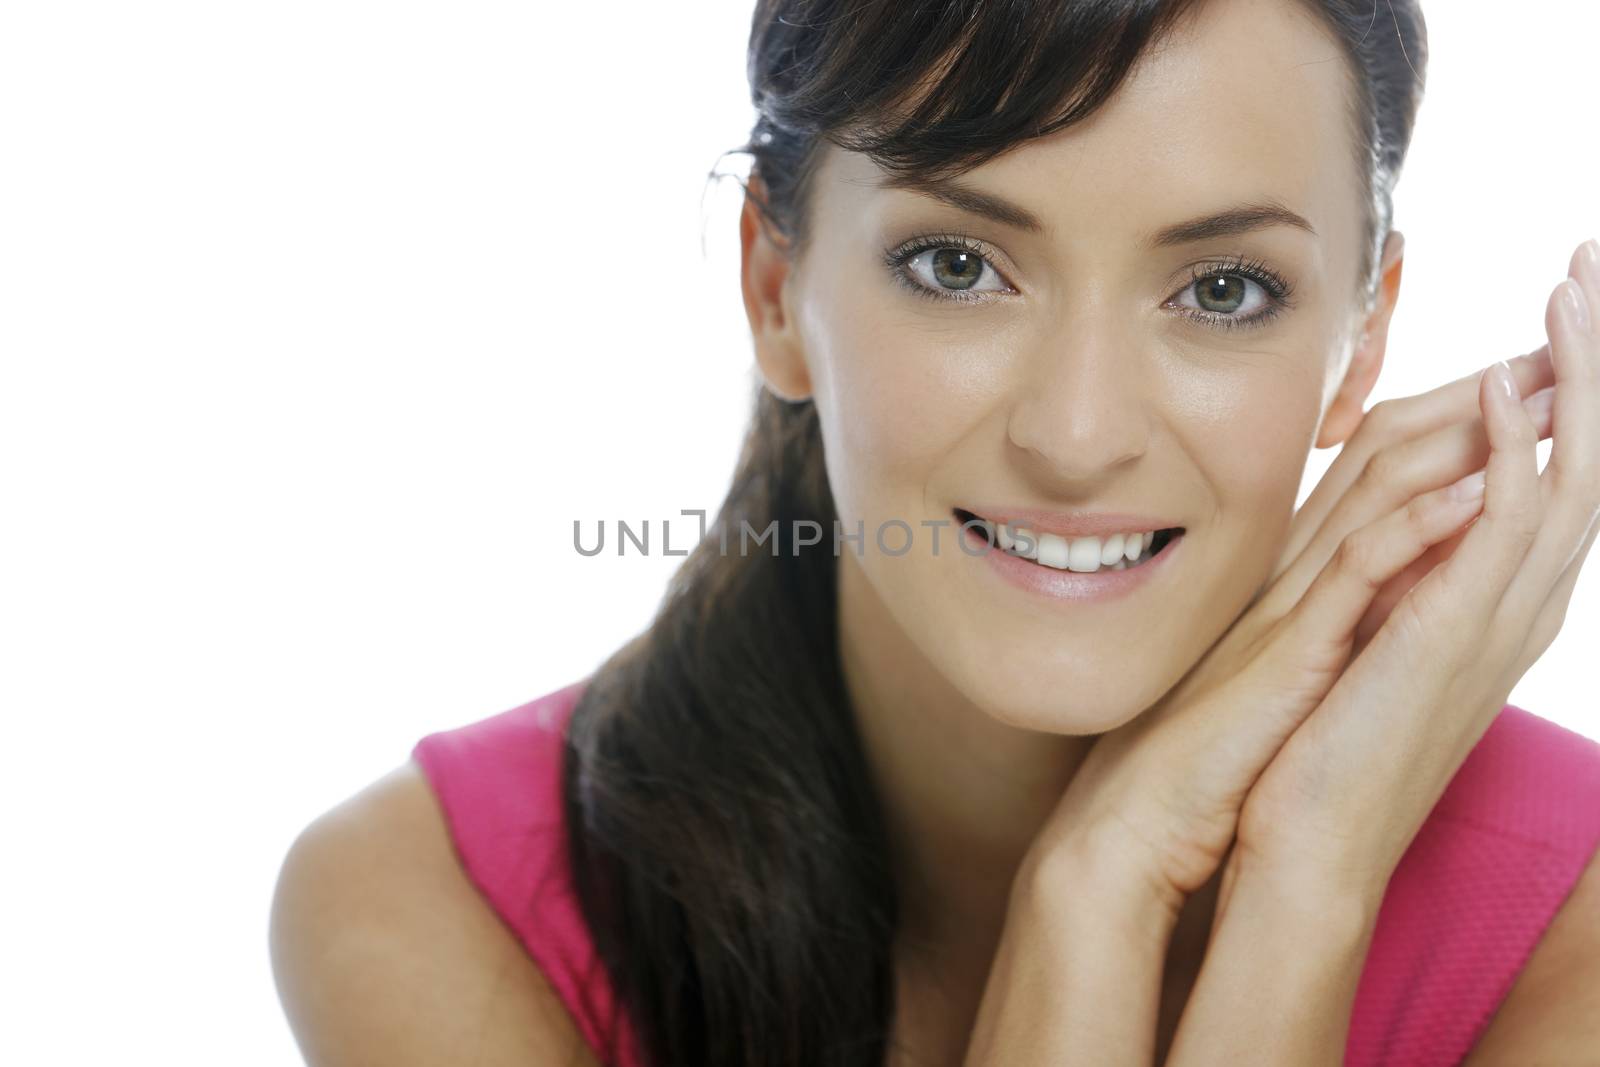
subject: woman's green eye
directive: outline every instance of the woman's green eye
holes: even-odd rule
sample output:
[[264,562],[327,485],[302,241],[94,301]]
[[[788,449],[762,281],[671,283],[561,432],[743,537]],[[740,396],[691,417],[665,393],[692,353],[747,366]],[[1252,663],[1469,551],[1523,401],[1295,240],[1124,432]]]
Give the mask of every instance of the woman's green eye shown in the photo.
[[1265,263],[1240,257],[1226,261],[1195,265],[1188,284],[1165,306],[1175,307],[1204,326],[1226,330],[1266,325],[1292,305],[1293,285]]
[[[990,294],[1016,292],[983,251],[964,236],[929,234],[898,248],[885,251],[884,263],[895,280],[919,296],[935,300],[981,302],[991,299]],[[1240,260],[1196,266],[1189,284],[1164,306],[1175,306],[1203,324],[1220,330],[1263,325],[1287,306],[1291,286],[1263,264]]]
[[931,262],[934,278],[946,288],[969,289],[976,285],[982,274],[984,265],[982,260],[972,253],[958,249],[939,249],[932,254]]
[[947,246],[922,251],[907,259],[902,268],[926,288],[944,292],[1006,291],[1008,287],[994,268],[980,255],[964,248]]
[[[1271,297],[1260,284],[1239,274],[1215,274],[1196,281],[1183,292],[1194,293],[1196,302],[1193,306],[1180,302],[1180,306],[1192,306],[1201,312],[1232,317],[1249,318],[1270,303]],[[1256,292],[1253,302],[1246,304],[1252,289]]]
[[1236,311],[1243,302],[1245,295],[1244,280],[1235,276],[1220,276],[1197,283],[1196,293],[1200,302],[1207,310],[1228,313]]

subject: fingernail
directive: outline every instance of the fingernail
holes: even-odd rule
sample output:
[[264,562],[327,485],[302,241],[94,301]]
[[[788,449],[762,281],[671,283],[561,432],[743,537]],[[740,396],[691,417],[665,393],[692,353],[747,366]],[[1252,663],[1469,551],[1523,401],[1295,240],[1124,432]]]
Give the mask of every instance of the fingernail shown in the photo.
[[1495,386],[1503,396],[1509,399],[1515,399],[1517,394],[1515,383],[1507,362],[1502,360],[1493,364],[1490,370],[1493,377]]
[[1450,486],[1449,493],[1452,500],[1466,502],[1480,499],[1484,496],[1486,483],[1486,470],[1480,470],[1461,479]]
[[1580,246],[1581,254],[1586,263],[1592,268],[1600,267],[1600,240],[1591,237]]
[[1582,289],[1575,280],[1568,278],[1564,283],[1565,291],[1563,299],[1569,315],[1580,330],[1587,331],[1589,327],[1589,318],[1587,300],[1583,293]]

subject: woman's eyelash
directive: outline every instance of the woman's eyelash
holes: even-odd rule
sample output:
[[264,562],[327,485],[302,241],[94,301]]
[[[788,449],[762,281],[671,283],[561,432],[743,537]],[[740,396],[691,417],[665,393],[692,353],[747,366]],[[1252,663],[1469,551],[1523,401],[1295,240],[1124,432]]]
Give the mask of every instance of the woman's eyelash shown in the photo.
[[1292,283],[1259,260],[1247,260],[1237,256],[1223,261],[1197,264],[1192,267],[1190,281],[1180,293],[1203,281],[1232,276],[1249,279],[1261,287],[1266,294],[1268,302],[1263,308],[1247,316],[1232,315],[1200,309],[1180,308],[1186,315],[1207,325],[1226,330],[1254,327],[1263,325],[1294,304]]
[[974,255],[998,275],[999,271],[992,263],[991,255],[982,243],[964,234],[950,232],[920,236],[884,251],[884,262],[894,280],[919,295],[936,301],[981,302],[987,299],[988,290],[974,293],[960,290],[935,290],[915,280],[910,274],[908,267],[910,262],[922,253],[947,249],[958,249]]
[[[1234,329],[1262,325],[1293,305],[1293,285],[1262,261],[1235,256],[1224,260],[1197,264],[1192,267],[1187,289],[1201,282],[1229,276],[1245,278],[1260,285],[1270,303],[1247,317],[1184,307],[1182,311],[1191,318],[1219,329]],[[992,290],[970,291],[931,288],[911,277],[907,264],[924,252],[946,249],[957,249],[973,254],[999,275],[984,244],[966,235],[952,232],[919,236],[884,251],[884,262],[894,280],[917,295],[936,301],[984,302]]]

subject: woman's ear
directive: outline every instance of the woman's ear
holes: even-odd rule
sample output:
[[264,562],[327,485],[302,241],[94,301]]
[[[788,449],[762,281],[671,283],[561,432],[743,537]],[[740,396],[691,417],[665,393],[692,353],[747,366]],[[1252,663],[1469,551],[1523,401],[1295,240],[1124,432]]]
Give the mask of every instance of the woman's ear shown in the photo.
[[742,295],[752,332],[756,362],[768,389],[780,398],[791,401],[805,400],[811,393],[811,382],[802,344],[787,302],[789,288],[786,284],[792,266],[789,241],[771,227],[763,217],[756,198],[765,199],[766,189],[758,174],[750,174],[740,221]]
[[1315,445],[1319,449],[1341,444],[1351,436],[1364,417],[1364,404],[1376,382],[1384,359],[1389,323],[1398,299],[1403,262],[1403,234],[1392,229],[1386,238],[1382,255],[1379,284],[1373,307],[1367,314],[1351,360],[1339,388],[1324,417]]

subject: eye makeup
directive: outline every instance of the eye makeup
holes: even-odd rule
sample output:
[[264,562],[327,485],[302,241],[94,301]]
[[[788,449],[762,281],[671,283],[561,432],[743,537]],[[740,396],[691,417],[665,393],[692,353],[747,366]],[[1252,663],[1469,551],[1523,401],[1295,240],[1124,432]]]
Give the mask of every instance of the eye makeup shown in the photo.
[[[1017,292],[993,260],[995,256],[983,242],[967,234],[948,230],[920,235],[883,250],[883,262],[893,280],[912,293],[926,299],[946,303],[982,303]],[[1294,305],[1294,284],[1263,261],[1235,255],[1218,260],[1202,261],[1191,266],[1188,285],[1162,304],[1209,328],[1235,330],[1262,326]],[[969,256],[981,265],[976,285],[991,274],[1007,288],[999,290],[954,289],[931,285],[919,278],[911,267],[920,255],[950,251]],[[1176,299],[1199,284],[1229,278],[1239,279],[1262,291],[1261,308],[1246,315],[1236,315],[1174,303]]]
[[[884,262],[893,279],[916,294],[934,300],[968,303],[981,302],[991,297],[970,291],[933,288],[919,281],[911,274],[910,265],[917,257],[926,253],[953,250],[968,254],[981,263],[985,273],[992,272],[1003,280],[1004,276],[992,263],[993,255],[982,242],[965,234],[954,232],[942,232],[917,236],[901,244],[884,250]],[[992,293],[994,290],[984,290],[979,293]],[[1007,292],[1015,292],[1014,288],[1008,288]]]
[[1199,284],[1225,278],[1240,278],[1253,283],[1263,291],[1265,299],[1261,308],[1247,315],[1232,315],[1200,308],[1169,304],[1205,325],[1227,330],[1257,327],[1263,325],[1294,305],[1293,286],[1286,278],[1259,260],[1235,256],[1223,260],[1198,263],[1191,267],[1190,282],[1180,293],[1189,291]]

